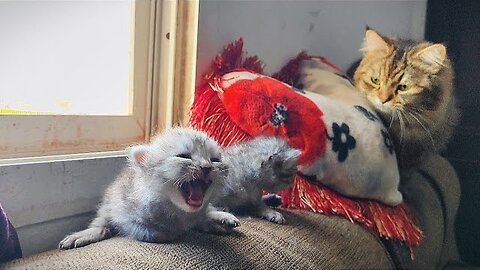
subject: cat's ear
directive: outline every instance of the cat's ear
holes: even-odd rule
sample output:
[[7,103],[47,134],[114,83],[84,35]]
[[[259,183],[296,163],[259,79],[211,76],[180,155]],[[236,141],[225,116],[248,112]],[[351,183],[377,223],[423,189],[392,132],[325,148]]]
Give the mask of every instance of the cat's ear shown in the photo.
[[271,160],[273,156],[273,158],[274,166],[279,167],[288,167],[286,168],[292,167],[296,167],[298,162],[298,159],[301,153],[299,150],[295,149],[290,149],[280,154],[276,154],[270,157]]
[[136,145],[138,146],[133,146],[129,148],[128,149],[128,157],[130,161],[132,164],[141,168],[145,168],[146,166],[146,159],[148,152],[149,148],[147,146],[143,145]]
[[292,161],[297,162],[298,159],[301,153],[301,151],[296,149],[290,149],[292,150],[288,150],[285,154],[285,159],[288,160]]
[[387,38],[382,37],[379,33],[372,29],[367,26],[366,29],[364,42],[361,51],[365,52],[378,51],[388,52],[390,50],[390,46]]
[[434,44],[422,49],[414,55],[418,59],[419,59],[430,67],[434,73],[438,72],[444,65],[444,63],[447,57],[446,47],[442,44]]

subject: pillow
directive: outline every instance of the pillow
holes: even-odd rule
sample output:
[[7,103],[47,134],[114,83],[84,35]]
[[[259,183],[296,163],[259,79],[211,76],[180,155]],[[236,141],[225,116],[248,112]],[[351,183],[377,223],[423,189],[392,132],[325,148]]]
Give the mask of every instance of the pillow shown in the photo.
[[[402,195],[398,190],[399,174],[394,152],[387,133],[378,116],[371,111],[367,102],[345,83],[335,81],[338,76],[328,71],[332,75],[319,78],[326,83],[317,83],[317,90],[326,85],[325,90],[333,89],[344,92],[350,92],[351,99],[345,94],[343,99],[332,98],[336,95],[324,96],[311,92],[295,90],[290,86],[267,76],[248,71],[235,71],[224,74],[217,81],[217,91],[226,111],[238,126],[252,136],[266,135],[284,137],[291,146],[302,151],[299,161],[299,172],[307,177],[312,178],[344,195],[365,199],[374,199],[390,205],[397,205],[402,202]],[[305,75],[305,82],[308,87],[314,80]],[[328,84],[336,85],[332,89]],[[312,72],[311,76],[319,75]]]
[[[327,137],[329,141],[328,150],[323,161],[312,165],[301,166],[299,170],[308,175],[315,175],[318,181],[345,195],[360,198],[374,199],[393,206],[402,202],[402,196],[398,189],[400,178],[394,147],[387,130],[380,118],[371,107],[367,99],[357,91],[350,81],[335,69],[319,60],[304,60],[300,69],[300,77],[298,82],[305,90],[303,94],[318,105],[324,113],[323,119],[327,124]],[[314,172],[323,172],[319,174]]]
[[[347,148],[348,158],[344,152],[327,139],[327,133],[334,141],[333,126],[324,121],[326,117],[314,101],[293,91],[291,85],[298,85],[298,81],[305,76],[300,73],[303,68],[302,61],[314,59],[326,64],[325,69],[335,76],[343,72],[323,57],[314,57],[302,52],[292,59],[280,70],[271,77],[263,75],[263,62],[256,56],[247,56],[243,51],[243,40],[240,39],[225,46],[223,52],[219,53],[212,62],[209,70],[198,83],[195,92],[195,97],[191,110],[189,125],[206,132],[224,147],[250,139],[260,134],[283,136],[293,146],[302,150],[301,166],[313,166],[313,164],[327,164],[327,156],[331,155],[338,159],[339,151],[342,151],[342,159],[352,159],[351,149]],[[385,238],[404,242],[410,247],[418,246],[423,238],[422,232],[414,223],[412,214],[405,202],[394,208],[378,201],[344,196],[319,182],[316,174],[306,175],[298,173],[292,185],[279,193],[282,199],[281,207],[306,210],[329,215],[336,215],[361,225],[375,234]],[[367,103],[354,108],[368,118],[375,116],[368,107]],[[340,81],[331,80],[328,88],[309,87],[310,91],[324,91],[335,88]],[[235,79],[240,74],[231,73],[227,82],[221,78],[231,72],[246,72],[242,74],[249,79]],[[384,141],[387,148],[392,147],[387,136]],[[392,186],[396,186],[396,180],[389,179]],[[320,79],[316,82],[326,83],[330,80]],[[223,88],[231,88],[236,80],[236,90]],[[327,169],[316,167],[325,174]],[[322,96],[332,98],[325,91]],[[345,140],[349,137],[340,135],[340,139]],[[362,139],[355,138],[355,148],[357,148],[357,141]],[[304,167],[305,173],[309,173],[308,167]],[[366,138],[366,133],[357,134]],[[354,144],[350,138],[348,145]],[[336,97],[341,102],[341,95]],[[366,152],[367,158],[371,154]],[[341,131],[342,126],[337,124]],[[348,102],[349,96],[345,96]]]

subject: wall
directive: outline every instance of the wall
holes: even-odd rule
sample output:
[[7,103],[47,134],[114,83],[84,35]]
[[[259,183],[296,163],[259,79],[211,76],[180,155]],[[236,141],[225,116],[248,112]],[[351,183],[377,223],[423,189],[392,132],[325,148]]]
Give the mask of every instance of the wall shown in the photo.
[[429,1],[428,10],[426,36],[430,41],[447,43],[449,55],[452,60],[456,74],[455,91],[462,117],[461,121],[455,130],[454,136],[445,154],[456,170],[460,179],[462,194],[456,222],[456,228],[458,248],[463,261],[480,267],[480,235],[478,231],[480,227],[480,111],[479,103],[480,99],[480,85],[477,81],[480,73],[480,26],[480,1],[462,0],[458,1]]
[[250,55],[258,55],[266,64],[266,71],[272,73],[276,71],[290,58],[304,48],[312,54],[325,56],[343,69],[347,69],[351,63],[360,57],[359,48],[362,42],[366,24],[386,34],[396,34],[400,36],[418,39],[423,37],[426,7],[426,0],[416,1],[309,1],[302,0],[296,1],[270,1],[266,0],[248,1],[236,0],[232,1],[204,0],[200,3],[198,62],[197,77],[204,72],[206,66],[221,49],[226,44],[243,36],[246,50]]
[[59,242],[67,233],[83,229],[93,216],[94,211],[106,186],[112,181],[126,160],[123,156],[114,158],[103,158],[84,160],[77,160],[0,166],[0,201],[12,222],[17,229],[23,252],[27,255],[51,249],[56,248]]

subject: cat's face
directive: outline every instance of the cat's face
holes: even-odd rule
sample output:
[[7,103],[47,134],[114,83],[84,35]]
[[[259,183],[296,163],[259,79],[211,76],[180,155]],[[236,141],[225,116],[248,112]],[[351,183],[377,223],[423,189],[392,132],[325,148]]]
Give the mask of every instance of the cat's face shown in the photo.
[[394,115],[401,113],[411,116],[426,110],[435,110],[438,105],[442,94],[437,90],[433,89],[433,80],[446,63],[446,48],[441,44],[434,44],[426,42],[416,42],[404,40],[393,40],[382,36],[373,30],[367,29],[365,37],[365,41],[363,50],[364,56],[354,75],[355,84],[367,97],[381,115],[391,121]]
[[285,144],[286,146],[281,148],[274,154],[270,155],[268,159],[261,162],[260,178],[262,181],[262,189],[272,193],[278,192],[284,189],[293,183],[297,170],[298,160],[299,154],[300,156],[300,151],[289,147]]
[[187,212],[195,212],[205,207],[209,202],[212,196],[224,182],[227,173],[225,165],[221,161],[220,150],[216,142],[202,132],[187,128],[176,128],[168,130],[159,136],[149,145],[133,147],[130,150],[130,159],[133,165],[143,177],[142,181],[147,185],[154,195],[169,199],[173,203],[179,208]]

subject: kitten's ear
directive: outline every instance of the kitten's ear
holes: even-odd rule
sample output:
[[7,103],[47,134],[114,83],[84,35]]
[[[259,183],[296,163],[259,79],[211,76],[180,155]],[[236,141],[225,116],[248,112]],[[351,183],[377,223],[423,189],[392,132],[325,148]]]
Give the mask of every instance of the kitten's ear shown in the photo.
[[285,167],[289,168],[290,167],[296,167],[298,163],[298,159],[300,155],[301,151],[300,151],[296,149],[291,149],[281,154],[277,155],[274,156],[274,161],[276,166]]
[[378,51],[382,51],[387,52],[390,48],[390,46],[387,39],[383,37],[378,33],[374,30],[370,28],[367,26],[365,33],[365,39],[361,51],[365,52]]
[[292,150],[288,150],[285,154],[285,159],[287,160],[291,160],[296,162],[298,159],[301,153],[301,151],[296,149],[290,149]]
[[415,57],[421,60],[432,68],[432,71],[436,73],[437,72],[444,66],[444,63],[447,57],[446,47],[442,44],[433,44],[421,50],[415,54]]
[[147,146],[143,145],[136,145],[138,146],[133,146],[128,149],[128,157],[130,161],[132,164],[141,168],[145,168],[146,166],[146,156],[149,150]]

